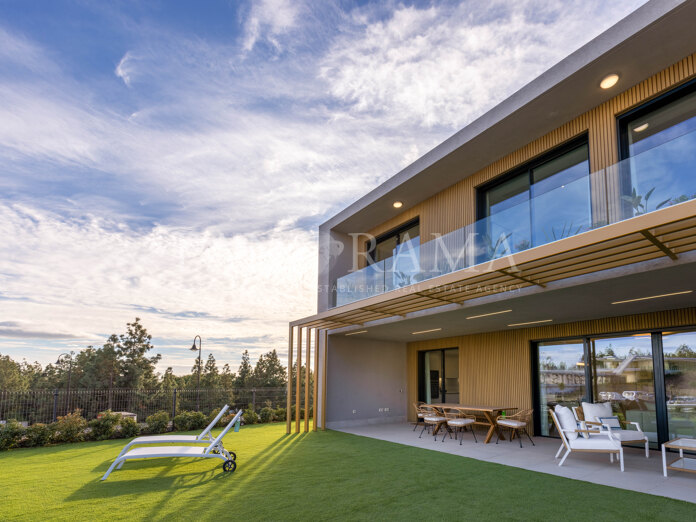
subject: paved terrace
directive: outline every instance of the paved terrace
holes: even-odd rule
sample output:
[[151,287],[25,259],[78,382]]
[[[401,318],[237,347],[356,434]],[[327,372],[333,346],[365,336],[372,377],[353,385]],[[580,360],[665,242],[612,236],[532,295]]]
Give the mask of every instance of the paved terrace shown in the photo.
[[[643,449],[624,447],[625,472],[621,473],[618,462],[609,463],[609,456],[605,454],[571,453],[561,468],[554,456],[560,445],[560,440],[542,437],[533,438],[536,446],[532,446],[527,438],[523,439],[523,448],[519,447],[518,441],[501,441],[496,445],[494,440],[489,444],[483,444],[485,432],[477,429],[478,444],[474,443],[471,433],[465,431],[463,445],[448,436],[443,443],[441,434],[435,443],[425,432],[419,440],[420,426],[414,433],[412,424],[394,423],[390,424],[377,424],[341,429],[337,431],[463,456],[475,459],[604,485],[696,503],[696,474],[669,470],[667,478],[663,477],[661,452],[656,450],[650,451],[650,458],[645,458]],[[668,463],[678,457],[677,453],[667,454]]]

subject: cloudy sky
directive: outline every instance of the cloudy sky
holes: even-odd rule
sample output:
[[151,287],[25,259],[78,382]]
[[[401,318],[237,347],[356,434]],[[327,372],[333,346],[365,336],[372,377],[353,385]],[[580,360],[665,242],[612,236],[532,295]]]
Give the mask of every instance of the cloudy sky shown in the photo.
[[0,9],[0,354],[48,363],[63,352],[101,344],[109,334],[124,332],[126,322],[140,316],[163,356],[161,369],[171,365],[178,374],[190,370],[192,337],[202,335],[204,351],[235,367],[244,348],[255,356],[275,347],[285,355],[288,321],[316,312],[316,226],[644,3],[640,0],[405,2],[201,1],[0,1]]

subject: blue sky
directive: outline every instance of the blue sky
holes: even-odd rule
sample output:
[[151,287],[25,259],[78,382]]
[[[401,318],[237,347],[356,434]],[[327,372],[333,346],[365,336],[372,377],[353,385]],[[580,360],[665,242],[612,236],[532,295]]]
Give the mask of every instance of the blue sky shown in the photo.
[[316,226],[386,179],[642,4],[639,0],[617,2],[529,0],[510,2],[313,2],[270,0],[256,2],[0,1],[0,237],[0,354],[48,363],[62,352],[101,344],[107,335],[124,331],[125,323],[140,315],[163,356],[162,365],[183,373],[193,364],[188,349],[195,334],[203,336],[203,349],[235,367],[244,348],[254,357],[274,347],[285,353],[287,321],[316,312]]

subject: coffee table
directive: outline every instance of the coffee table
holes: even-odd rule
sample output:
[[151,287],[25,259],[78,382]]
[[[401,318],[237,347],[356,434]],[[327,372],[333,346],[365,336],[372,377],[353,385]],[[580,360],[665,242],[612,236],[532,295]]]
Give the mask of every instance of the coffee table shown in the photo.
[[[680,437],[662,444],[662,451],[663,473],[666,478],[668,469],[696,473],[696,456],[692,457],[684,457],[684,450],[696,452],[696,439]],[[679,449],[679,458],[675,460],[668,465],[666,458],[666,449]]]

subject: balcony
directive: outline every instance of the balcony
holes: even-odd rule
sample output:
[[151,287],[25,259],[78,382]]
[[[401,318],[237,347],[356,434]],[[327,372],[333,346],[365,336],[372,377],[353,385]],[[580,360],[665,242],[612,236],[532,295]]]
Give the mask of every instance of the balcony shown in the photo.
[[[468,268],[479,267],[483,271],[494,261],[523,251],[552,243],[688,201],[696,197],[696,131],[682,133],[668,141],[606,168],[587,175],[554,177],[537,187],[530,198],[493,215],[446,234],[435,236],[422,243],[415,239],[400,245],[393,256],[338,278],[336,282],[335,307],[341,306]],[[647,232],[646,238],[654,243]]]

